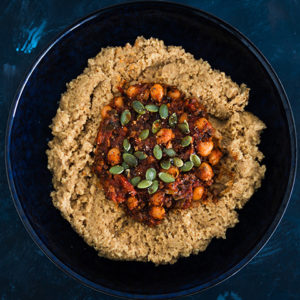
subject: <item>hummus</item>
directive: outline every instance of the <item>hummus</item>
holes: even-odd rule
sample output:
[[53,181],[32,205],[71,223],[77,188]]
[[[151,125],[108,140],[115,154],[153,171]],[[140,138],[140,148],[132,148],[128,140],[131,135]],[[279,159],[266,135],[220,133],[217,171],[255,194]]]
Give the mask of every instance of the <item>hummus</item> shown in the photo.
[[[239,85],[223,72],[212,69],[208,62],[201,59],[197,60],[181,47],[167,46],[159,39],[138,37],[133,45],[127,44],[123,47],[109,47],[102,49],[96,57],[88,60],[88,65],[81,75],[67,84],[67,90],[61,97],[60,104],[51,126],[53,138],[49,143],[48,156],[48,167],[53,174],[53,190],[51,194],[54,206],[59,209],[62,215],[90,246],[94,247],[100,256],[117,260],[151,261],[156,264],[175,263],[179,257],[185,257],[205,250],[213,238],[225,238],[227,228],[234,227],[238,220],[237,209],[241,209],[261,184],[266,168],[260,161],[264,158],[257,146],[260,142],[260,133],[265,127],[264,123],[252,114],[244,110],[249,100],[249,88],[244,84]],[[178,87],[188,97],[197,97],[206,108],[209,115],[209,120],[222,137],[220,143],[225,154],[220,163],[224,166],[224,173],[215,179],[215,183],[225,187],[216,202],[210,202],[184,210],[172,210],[160,224],[154,227],[138,222],[126,215],[124,211],[112,201],[106,199],[98,178],[92,170],[94,161],[95,141],[101,119],[100,115],[101,109],[111,101],[119,86],[124,81],[131,83],[156,82]]]

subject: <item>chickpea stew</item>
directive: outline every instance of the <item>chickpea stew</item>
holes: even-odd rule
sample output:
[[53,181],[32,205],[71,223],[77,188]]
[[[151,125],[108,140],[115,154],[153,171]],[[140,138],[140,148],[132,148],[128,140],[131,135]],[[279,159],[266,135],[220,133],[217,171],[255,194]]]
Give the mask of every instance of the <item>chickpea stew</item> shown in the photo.
[[93,170],[100,179],[107,198],[112,200],[123,208],[127,214],[136,220],[152,226],[159,224],[171,209],[186,209],[200,202],[204,203],[212,199],[217,201],[216,196],[210,197],[210,189],[214,179],[214,172],[223,154],[221,150],[213,127],[209,121],[204,106],[195,98],[186,98],[184,94],[175,87],[157,83],[142,83],[119,88],[121,95],[116,95],[109,105],[104,106],[101,112],[102,119],[97,136]]

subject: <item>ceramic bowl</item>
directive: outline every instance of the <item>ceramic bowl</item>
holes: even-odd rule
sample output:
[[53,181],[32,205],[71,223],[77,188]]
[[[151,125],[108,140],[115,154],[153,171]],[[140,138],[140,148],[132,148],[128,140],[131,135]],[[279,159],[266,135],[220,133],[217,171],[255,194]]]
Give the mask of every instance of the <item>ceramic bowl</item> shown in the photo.
[[[119,5],[98,11],[77,22],[56,38],[35,62],[19,89],[13,102],[8,122],[6,145],[6,161],[8,178],[14,203],[22,221],[32,238],[48,257],[61,269],[87,286],[108,294],[130,298],[166,298],[177,297],[198,292],[214,285],[233,275],[250,261],[266,243],[276,228],[287,206],[290,197],[295,176],[296,160],[296,134],[291,109],[285,92],[278,78],[269,63],[259,51],[248,39],[235,29],[221,20],[202,11],[182,5],[162,2],[139,2]],[[268,168],[261,187],[239,213],[239,223],[232,229],[227,230],[227,239],[214,239],[205,252],[185,258],[181,258],[176,264],[156,267],[150,263],[114,261],[98,257],[96,252],[83,241],[53,206],[49,195],[52,189],[50,173],[47,168],[47,159],[46,155],[47,143],[51,138],[49,126],[56,112],[61,93],[65,91],[65,84],[80,74],[87,63],[88,58],[95,56],[103,46],[121,46],[128,42],[133,43],[138,35],[148,38],[154,37],[164,40],[167,45],[181,46],[196,57],[205,59],[215,68],[221,70],[230,75],[235,82],[247,84],[251,89],[250,100],[247,108],[265,122],[267,128],[262,135],[260,148],[265,155],[264,163]]]

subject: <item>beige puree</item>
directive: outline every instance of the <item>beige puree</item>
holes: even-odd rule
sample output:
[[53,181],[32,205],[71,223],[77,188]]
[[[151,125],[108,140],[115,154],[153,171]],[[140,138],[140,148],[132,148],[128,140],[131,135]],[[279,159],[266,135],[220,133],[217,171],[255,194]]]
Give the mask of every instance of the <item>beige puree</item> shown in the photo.
[[[49,143],[48,158],[48,168],[52,171],[54,190],[51,194],[54,206],[60,210],[62,215],[88,244],[96,249],[100,256],[118,260],[151,261],[156,264],[175,263],[179,257],[197,253],[206,249],[212,238],[226,238],[226,229],[234,227],[238,220],[236,209],[241,209],[261,184],[266,168],[259,163],[263,157],[257,146],[260,142],[260,134],[265,125],[254,115],[244,110],[249,98],[249,89],[245,84],[237,85],[223,72],[212,69],[208,62],[201,59],[197,60],[181,47],[167,46],[159,39],[138,37],[133,46],[127,44],[123,47],[109,47],[102,49],[96,57],[88,60],[88,65],[81,75],[67,84],[67,90],[61,97],[59,107],[51,125],[53,138]],[[198,96],[210,115],[210,120],[215,128],[223,135],[222,144],[224,155],[221,163],[227,171],[221,179],[215,179],[226,187],[217,203],[210,203],[185,210],[172,210],[159,226],[153,227],[137,222],[125,215],[124,211],[110,200],[105,198],[98,179],[91,169],[93,158],[91,154],[95,148],[95,140],[101,119],[100,114],[101,108],[111,100],[122,80],[132,83],[141,82],[158,82],[176,86],[188,96]]]

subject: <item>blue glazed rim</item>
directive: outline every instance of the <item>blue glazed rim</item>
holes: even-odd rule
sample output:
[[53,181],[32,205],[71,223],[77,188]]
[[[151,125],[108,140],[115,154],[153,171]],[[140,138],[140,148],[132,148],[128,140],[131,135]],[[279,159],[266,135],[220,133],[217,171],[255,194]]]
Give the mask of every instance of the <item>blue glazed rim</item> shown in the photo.
[[[68,275],[94,290],[99,291],[108,295],[131,299],[167,299],[180,297],[194,294],[203,291],[220,283],[234,275],[254,258],[269,240],[275,231],[281,220],[287,208],[293,189],[297,167],[297,149],[296,128],[290,104],[285,91],[277,75],[270,64],[264,56],[252,42],[240,32],[232,26],[220,19],[208,13],[196,8],[190,6],[164,1],[139,1],[114,5],[101,9],[82,18],[59,34],[38,57],[20,85],[12,102],[7,124],[5,143],[5,158],[6,172],[10,190],[14,204],[20,218],[29,234],[33,240],[49,259],[60,269]],[[115,8],[134,5],[156,4],[158,2],[167,6],[172,6],[180,10],[182,8],[189,10],[200,17],[208,20],[224,29],[243,43],[262,65],[269,75],[279,94],[287,119],[289,129],[291,148],[291,161],[289,178],[286,191],[276,216],[263,237],[249,253],[241,261],[226,272],[206,283],[183,291],[170,293],[149,295],[150,294],[133,294],[111,289],[95,283],[76,273],[55,256],[46,246],[35,232],[30,223],[23,209],[16,190],[14,179],[12,175],[12,169],[10,157],[11,135],[15,114],[24,89],[31,75],[39,64],[42,59],[47,55],[48,51],[62,39],[76,28],[106,12],[114,10]]]

